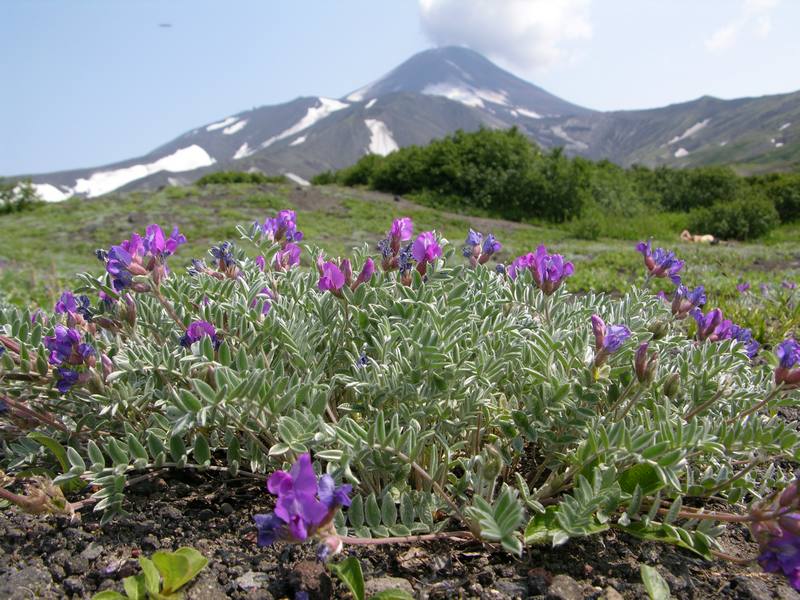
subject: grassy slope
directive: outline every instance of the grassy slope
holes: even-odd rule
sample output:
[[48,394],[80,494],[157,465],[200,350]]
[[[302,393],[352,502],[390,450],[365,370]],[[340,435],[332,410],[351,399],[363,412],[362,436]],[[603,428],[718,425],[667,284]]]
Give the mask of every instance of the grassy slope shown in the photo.
[[[116,194],[90,200],[75,199],[59,204],[45,205],[26,213],[0,216],[0,290],[14,303],[37,302],[49,308],[75,272],[89,270],[98,274],[103,270],[92,254],[96,248],[107,248],[155,221],[166,228],[177,224],[190,241],[173,262],[187,264],[191,258],[205,256],[210,244],[239,238],[234,226],[262,219],[279,208],[296,208],[299,224],[310,244],[318,245],[330,253],[343,255],[366,242],[373,246],[386,230],[392,218],[404,215],[413,217],[417,231],[434,228],[459,247],[468,227],[494,232],[505,246],[500,260],[504,262],[543,243],[576,262],[576,273],[570,284],[570,289],[620,290],[643,279],[641,256],[632,250],[635,240],[604,239],[594,242],[572,239],[566,229],[528,225],[447,213],[376,193],[331,187],[316,187],[301,191],[291,185],[234,185],[164,189],[157,192]],[[658,244],[675,249],[687,262],[685,281],[690,285],[703,284],[719,295],[732,296],[735,284],[742,279],[756,283],[800,279],[800,247],[796,228],[783,228],[762,244],[734,244],[711,247],[679,243],[677,237],[654,241]]]

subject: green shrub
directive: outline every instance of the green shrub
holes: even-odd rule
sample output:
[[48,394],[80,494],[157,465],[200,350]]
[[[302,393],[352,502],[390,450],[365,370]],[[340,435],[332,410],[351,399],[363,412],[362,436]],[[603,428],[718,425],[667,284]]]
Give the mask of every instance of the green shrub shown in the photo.
[[732,202],[720,202],[708,208],[695,209],[689,216],[689,228],[693,233],[702,234],[710,234],[722,239],[750,240],[759,237],[767,233],[779,225],[780,219],[773,203],[763,195],[753,191],[748,191],[737,196]]
[[23,211],[34,207],[42,202],[35,190],[30,180],[20,181],[5,181],[0,178],[0,215]]
[[276,175],[272,176],[257,172],[227,171],[220,171],[205,175],[196,181],[196,185],[200,186],[204,186],[212,184],[235,184],[239,183],[252,184],[281,183],[286,183],[286,178],[282,175]]

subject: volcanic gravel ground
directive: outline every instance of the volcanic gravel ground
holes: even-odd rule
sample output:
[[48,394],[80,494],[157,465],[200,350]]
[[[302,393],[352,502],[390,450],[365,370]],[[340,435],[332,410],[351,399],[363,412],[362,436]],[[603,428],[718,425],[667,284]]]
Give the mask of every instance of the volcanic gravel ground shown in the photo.
[[[122,590],[122,578],[139,572],[136,556],[192,545],[210,559],[210,564],[186,590],[187,600],[294,598],[297,592],[306,591],[310,598],[348,598],[348,591],[315,560],[315,545],[280,544],[263,549],[256,546],[252,514],[270,510],[272,501],[262,487],[252,481],[190,472],[164,473],[136,485],[129,493],[127,505],[130,515],[101,527],[98,515],[85,508],[80,522],[69,524],[66,519],[25,515],[10,508],[0,513],[0,598],[25,599],[87,598],[99,590]],[[673,597],[684,599],[725,599],[800,598],[780,577],[761,573],[757,567],[745,567],[722,561],[707,562],[681,550],[609,532],[602,535],[572,540],[559,548],[529,548],[521,560],[486,545],[448,542],[369,547],[346,546],[344,551],[360,558],[370,592],[399,587],[413,593],[416,598],[536,598],[549,600],[647,598],[639,573],[640,563],[655,566],[669,584]],[[732,527],[722,541],[727,552],[739,556],[751,556],[757,550],[744,527]]]

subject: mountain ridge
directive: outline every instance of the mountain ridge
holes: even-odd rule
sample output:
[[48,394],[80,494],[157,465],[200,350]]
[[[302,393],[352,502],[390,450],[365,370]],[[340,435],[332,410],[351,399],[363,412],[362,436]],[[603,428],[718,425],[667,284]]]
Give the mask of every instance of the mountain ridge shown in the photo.
[[345,167],[369,152],[384,154],[405,145],[422,145],[459,129],[474,131],[481,127],[498,128],[515,127],[544,149],[562,146],[568,154],[613,161],[625,166],[633,164],[679,166],[730,163],[753,171],[786,168],[800,163],[800,137],[794,133],[800,124],[800,92],[726,100],[706,96],[657,108],[601,112],[569,102],[497,66],[475,51],[460,47],[435,48],[415,54],[382,77],[342,97],[301,96],[287,102],[240,111],[189,130],[144,155],[98,167],[30,175],[44,199],[55,202],[76,194],[92,197],[119,190],[189,183],[212,170],[258,170],[270,173],[290,173],[303,179],[325,170]]

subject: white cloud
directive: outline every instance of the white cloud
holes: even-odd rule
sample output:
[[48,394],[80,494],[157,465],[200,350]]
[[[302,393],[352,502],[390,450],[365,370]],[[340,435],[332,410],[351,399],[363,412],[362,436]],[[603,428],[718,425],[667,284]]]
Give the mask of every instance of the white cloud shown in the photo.
[[589,15],[590,0],[419,0],[422,29],[432,42],[438,45],[465,45],[494,59],[527,72],[571,61],[576,57],[574,44],[591,38],[592,27]]
[[709,38],[705,41],[705,45],[708,50],[715,53],[721,53],[735,45],[743,32],[749,32],[760,38],[767,37],[771,31],[772,23],[769,13],[779,4],[780,0],[743,0],[739,13],[736,17],[713,32]]

